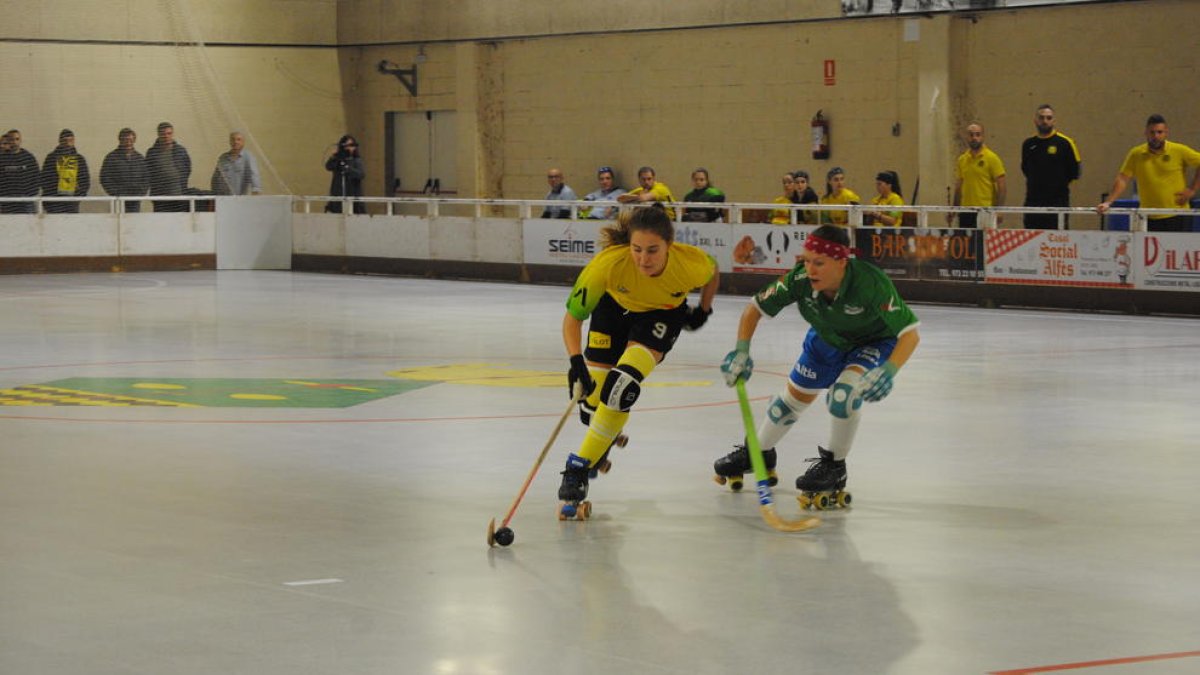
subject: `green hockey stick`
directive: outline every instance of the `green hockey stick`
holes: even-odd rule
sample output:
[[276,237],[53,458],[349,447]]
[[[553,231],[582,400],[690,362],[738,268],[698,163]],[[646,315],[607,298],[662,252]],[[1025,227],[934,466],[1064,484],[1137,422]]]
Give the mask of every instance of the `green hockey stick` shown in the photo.
[[745,430],[747,448],[756,481],[761,513],[765,522],[776,530],[787,532],[797,532],[812,529],[821,523],[818,517],[808,517],[797,520],[787,520],[780,517],[775,511],[773,496],[768,480],[768,473],[757,435],[744,380],[740,378],[735,382]]

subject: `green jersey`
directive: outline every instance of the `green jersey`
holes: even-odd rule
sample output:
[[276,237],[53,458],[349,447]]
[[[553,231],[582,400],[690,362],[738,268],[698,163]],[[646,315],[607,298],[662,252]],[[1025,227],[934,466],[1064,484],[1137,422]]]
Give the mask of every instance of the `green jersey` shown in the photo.
[[891,281],[882,270],[867,262],[851,258],[835,299],[831,300],[813,288],[802,262],[756,294],[754,302],[763,314],[773,317],[790,304],[796,303],[802,316],[825,342],[839,350],[844,351],[882,340],[896,337],[920,324],[918,319],[902,300]]

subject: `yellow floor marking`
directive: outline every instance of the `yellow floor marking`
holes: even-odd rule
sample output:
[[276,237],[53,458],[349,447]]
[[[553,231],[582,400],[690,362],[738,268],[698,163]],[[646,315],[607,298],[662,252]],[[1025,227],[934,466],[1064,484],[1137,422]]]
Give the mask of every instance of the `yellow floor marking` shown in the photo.
[[[439,381],[457,384],[466,384],[484,386],[515,387],[566,387],[566,372],[535,370],[526,370],[507,367],[507,364],[493,364],[473,363],[471,364],[455,364],[388,371],[386,375],[397,378],[422,381]],[[652,380],[642,385],[648,387],[694,387],[711,386],[712,381],[706,380],[676,381],[656,381]]]

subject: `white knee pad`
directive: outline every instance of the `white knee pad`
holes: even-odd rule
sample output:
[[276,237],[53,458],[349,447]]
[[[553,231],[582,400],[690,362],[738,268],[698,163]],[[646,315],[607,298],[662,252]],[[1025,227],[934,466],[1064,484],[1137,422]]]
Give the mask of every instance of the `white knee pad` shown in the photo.
[[863,403],[859,385],[863,375],[856,370],[846,369],[837,379],[827,392],[826,403],[831,414],[837,419],[849,419],[857,414]]
[[772,398],[765,418],[760,425],[758,432],[760,443],[763,449],[769,449],[775,447],[796,421],[801,413],[807,408],[808,404],[796,399],[788,388],[783,393]]

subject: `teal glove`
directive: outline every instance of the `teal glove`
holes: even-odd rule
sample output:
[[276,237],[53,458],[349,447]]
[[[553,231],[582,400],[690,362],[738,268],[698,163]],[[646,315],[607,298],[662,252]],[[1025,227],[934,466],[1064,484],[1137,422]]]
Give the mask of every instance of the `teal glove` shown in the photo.
[[861,387],[863,400],[869,402],[878,402],[887,397],[893,387],[895,376],[899,369],[896,365],[889,361],[881,366],[870,371],[863,378]]
[[748,380],[752,374],[753,362],[749,354],[749,340],[739,340],[735,349],[727,354],[721,366],[721,370],[724,376],[727,386],[733,387],[739,379]]

